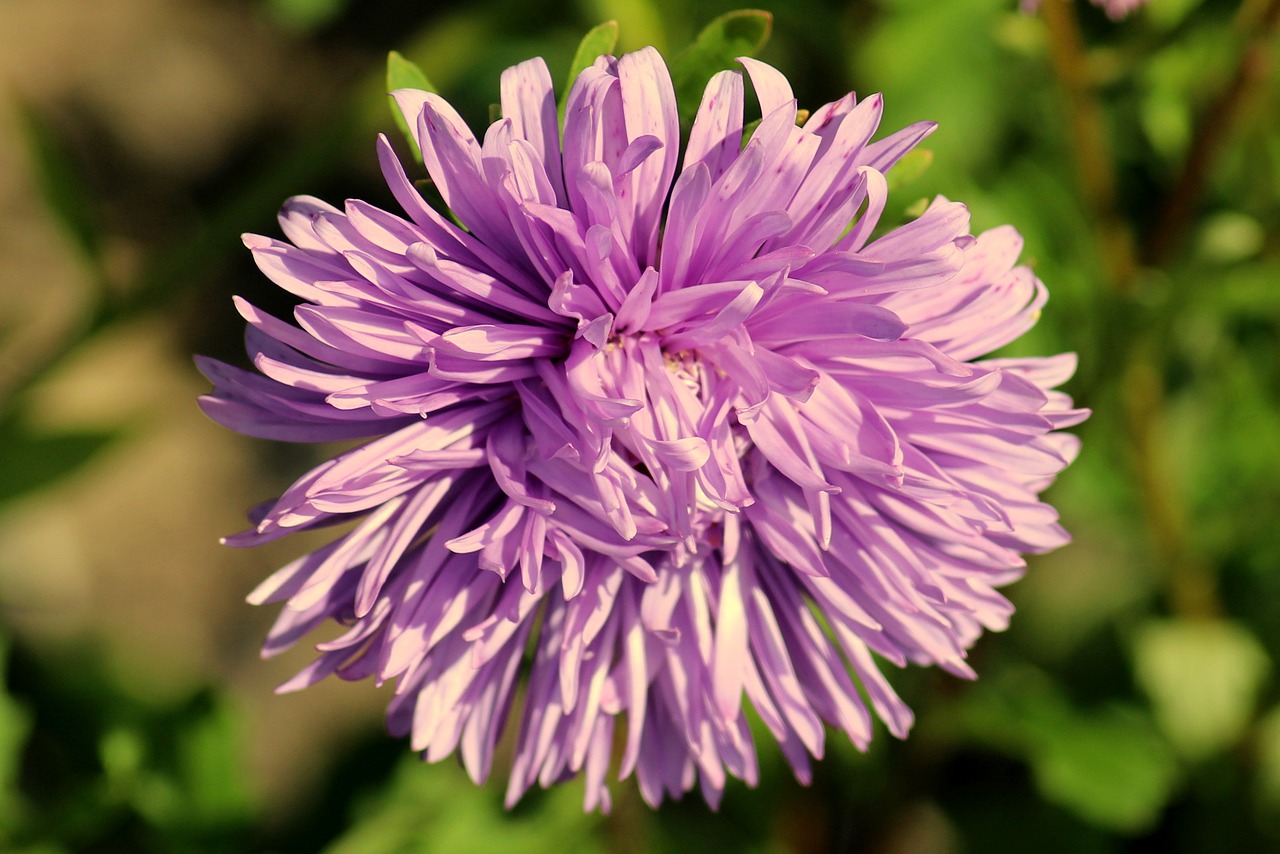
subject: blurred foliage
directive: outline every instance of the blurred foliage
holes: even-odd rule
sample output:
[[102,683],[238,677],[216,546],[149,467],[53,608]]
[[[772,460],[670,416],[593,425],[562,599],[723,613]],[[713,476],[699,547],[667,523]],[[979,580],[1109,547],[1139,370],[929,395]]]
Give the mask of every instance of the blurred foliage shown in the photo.
[[36,110],[19,105],[21,119],[31,157],[32,173],[48,211],[69,243],[100,276],[102,224],[98,221],[96,200],[91,198],[67,148]]
[[560,787],[537,799],[537,803],[508,814],[503,808],[500,792],[475,788],[459,767],[433,769],[414,764],[401,766],[385,788],[355,807],[354,826],[327,850],[332,854],[392,854],[404,851],[468,854],[554,854],[565,851],[599,854],[609,850],[599,833],[600,817],[581,816],[581,792],[571,787]]
[[5,800],[0,801],[0,849],[19,852],[103,850],[140,852],[245,850],[256,817],[245,779],[237,713],[214,689],[204,690],[175,703],[153,704],[141,701],[109,677],[93,647],[84,646],[62,651],[51,661],[19,656],[10,669],[9,690],[22,699],[0,694],[0,772]]
[[0,502],[17,498],[28,492],[55,482],[61,477],[77,470],[115,438],[115,434],[107,432],[85,432],[45,434],[9,418],[0,420],[0,446],[5,447],[5,465],[0,471]]
[[893,173],[889,216],[906,217],[939,192],[968,203],[977,229],[1012,221],[1026,237],[1025,257],[1054,295],[1042,321],[1010,353],[1080,352],[1080,372],[1067,389],[1096,413],[1081,429],[1085,453],[1051,493],[1077,543],[1037,561],[1009,594],[1021,612],[1006,637],[985,638],[974,651],[978,683],[917,671],[892,674],[918,715],[917,733],[901,744],[882,734],[865,756],[834,739],[810,789],[795,784],[776,755],[765,755],[759,791],[732,784],[718,816],[693,797],[652,814],[627,782],[615,785],[611,816],[582,816],[574,784],[529,796],[514,812],[501,809],[501,780],[476,789],[454,765],[426,766],[383,737],[354,743],[307,787],[316,797],[283,813],[258,802],[247,772],[243,711],[217,683],[178,699],[142,701],[104,663],[92,640],[49,648],[0,626],[0,849],[19,852],[412,851],[1260,851],[1280,848],[1280,698],[1272,664],[1280,654],[1280,105],[1274,62],[1278,0],[1160,0],[1118,25],[1087,2],[1043,0],[1040,15],[1019,14],[1016,0],[793,0],[768,12],[738,11],[722,0],[494,0],[406,7],[344,0],[258,0],[241,11],[281,30],[296,50],[333,61],[333,76],[309,84],[332,105],[322,117],[295,129],[262,119],[212,173],[176,189],[188,206],[141,243],[139,264],[125,276],[102,257],[117,233],[145,233],[150,213],[100,191],[100,165],[51,116],[58,105],[19,104],[32,174],[51,220],[95,280],[80,322],[19,371],[0,407],[0,511],[83,467],[121,431],[48,432],[26,417],[34,389],[103,330],[144,315],[164,315],[197,349],[234,359],[240,332],[227,298],[233,290],[279,300],[247,263],[235,237],[243,229],[274,233],[269,217],[287,194],[304,192],[393,204],[370,166],[372,134],[390,131],[386,89],[432,82],[476,125],[488,115],[501,69],[536,54],[547,58],[555,80],[568,80],[600,50],[656,44],[671,60],[686,123],[709,75],[751,52],[783,69],[809,109],[851,90],[886,92],[885,129],[932,118],[941,129]]
[[313,32],[333,22],[349,4],[349,0],[265,0],[268,11],[281,26],[289,30],[304,33]]

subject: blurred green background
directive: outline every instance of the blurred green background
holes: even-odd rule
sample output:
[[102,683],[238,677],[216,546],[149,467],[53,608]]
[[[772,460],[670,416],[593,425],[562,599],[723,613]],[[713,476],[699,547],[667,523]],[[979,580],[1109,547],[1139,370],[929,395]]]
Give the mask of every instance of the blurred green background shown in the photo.
[[386,688],[327,683],[295,696],[270,691],[307,661],[307,649],[263,663],[255,651],[273,615],[242,603],[254,583],[307,545],[291,541],[247,553],[218,547],[217,536],[240,529],[245,507],[277,493],[319,452],[240,438],[202,419],[193,399],[207,388],[190,363],[192,351],[243,363],[232,293],[282,314],[286,298],[257,273],[236,237],[243,230],[275,235],[274,211],[292,193],[394,205],[376,172],[374,133],[395,133],[384,95],[385,52],[395,48],[417,63],[476,127],[485,123],[501,69],[537,53],[562,80],[581,34],[604,19],[620,22],[622,50],[654,43],[671,59],[731,3],[711,0],[488,0],[409,3],[373,0],[0,0],[0,781],[0,850],[19,852],[461,852],[544,851],[1193,852],[1280,851],[1280,399],[1280,84],[1275,66],[1280,0],[1161,0],[1119,25],[1085,2],[1045,0],[1038,16],[1019,14],[1016,0],[792,0],[775,4],[772,38],[759,55],[787,73],[807,108],[855,91],[886,93],[886,131],[919,119],[939,120],[932,166],[895,189],[889,213],[903,217],[937,192],[970,204],[976,230],[1012,221],[1053,297],[1038,328],[1015,346],[1018,353],[1079,352],[1082,368],[1067,389],[1097,414],[1081,428],[1085,452],[1049,493],[1077,541],[1032,563],[1027,578],[1007,591],[1019,611],[1006,634],[984,637],[972,654],[981,678],[971,685],[930,670],[891,673],[919,720],[906,743],[883,734],[863,756],[834,735],[811,788],[798,787],[774,750],[764,749],[761,788],[733,784],[718,815],[693,796],[652,813],[623,782],[610,817],[582,815],[580,785],[532,794],[511,814],[500,809],[502,780],[476,790],[452,762],[427,767],[381,730]]

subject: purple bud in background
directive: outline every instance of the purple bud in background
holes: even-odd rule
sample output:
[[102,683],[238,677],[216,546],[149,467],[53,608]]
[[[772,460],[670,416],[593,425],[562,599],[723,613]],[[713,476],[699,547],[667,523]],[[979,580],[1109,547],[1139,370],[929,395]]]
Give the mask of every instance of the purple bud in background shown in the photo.
[[[1118,21],[1124,18],[1142,6],[1146,5],[1149,0],[1089,0],[1093,5],[1104,10],[1111,20]],[[1039,8],[1041,0],[1022,0],[1021,7],[1024,12],[1031,13]]]
[[1103,9],[1112,20],[1119,20],[1146,4],[1149,0],[1090,0],[1097,6]]
[[249,596],[252,603],[285,603],[263,651],[274,655],[331,620],[345,632],[316,646],[320,656],[280,690],[298,690],[328,676],[396,682],[388,726],[432,762],[456,753],[475,782],[485,780],[505,726],[517,728],[507,800],[583,773],[587,809],[608,808],[607,775],[634,776],[648,804],[683,795],[696,784],[714,807],[730,775],[754,785],[759,771],[746,709],[752,708],[803,782],[831,726],[865,749],[876,717],[905,738],[913,716],[879,671],[883,663],[933,665],[970,679],[965,652],[985,629],[1004,629],[1012,607],[996,590],[1023,574],[1023,556],[1067,543],[1054,510],[1036,498],[1078,451],[1077,439],[1055,431],[1087,416],[1054,388],[1072,375],[1074,356],[976,361],[1033,326],[1047,295],[1030,268],[1016,265],[1022,240],[1010,226],[971,236],[967,208],[939,197],[917,220],[892,230],[876,229],[887,200],[886,172],[935,128],[925,121],[875,140],[883,99],[846,96],[815,111],[801,127],[788,80],[761,61],[742,59],[764,116],[743,146],[744,74],[726,70],[710,80],[683,153],[671,76],[651,48],[588,66],[569,92],[562,134],[550,77],[541,58],[508,69],[501,78],[502,117],[478,140],[444,99],[420,90],[395,92],[435,186],[464,229],[426,204],[383,137],[377,155],[401,215],[355,200],[338,209],[308,196],[288,201],[279,220],[287,241],[246,237],[262,272],[301,301],[288,323],[237,299],[256,373],[201,360],[215,390],[201,404],[216,421],[247,435],[290,442],[362,441],[301,477],[229,543],[248,547],[329,523],[349,523],[333,542],[283,567]]

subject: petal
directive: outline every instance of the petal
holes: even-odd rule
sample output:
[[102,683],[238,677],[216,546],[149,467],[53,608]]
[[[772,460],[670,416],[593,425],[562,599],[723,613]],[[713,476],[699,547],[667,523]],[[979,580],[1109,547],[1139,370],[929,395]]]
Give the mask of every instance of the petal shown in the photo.
[[565,204],[565,199],[561,169],[559,125],[551,78],[545,62],[540,56],[504,70],[501,77],[501,106],[503,116],[512,120],[515,135],[530,142],[546,170],[546,174],[560,204]]
[[714,75],[706,86],[698,111],[694,119],[685,153],[683,172],[700,163],[704,164],[712,181],[718,178],[740,153],[743,124],[744,87],[741,74],[734,71],[723,71]]
[[[653,137],[661,148],[649,149],[651,155],[633,169],[616,170],[619,176],[629,172],[634,213],[632,246],[639,265],[643,267],[657,263],[657,245],[661,214],[678,160],[680,135],[674,89],[665,63],[654,48],[649,47],[626,55],[618,61],[618,72],[628,143],[632,145],[647,136]],[[626,204],[626,190],[620,190],[620,199]]]

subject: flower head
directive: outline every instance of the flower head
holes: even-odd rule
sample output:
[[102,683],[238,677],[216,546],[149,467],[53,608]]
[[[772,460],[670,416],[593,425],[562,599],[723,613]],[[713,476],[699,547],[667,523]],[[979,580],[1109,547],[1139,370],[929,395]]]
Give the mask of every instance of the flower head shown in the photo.
[[289,200],[279,220],[289,242],[246,237],[262,272],[301,300],[291,325],[238,300],[257,374],[203,360],[215,390],[202,404],[216,421],[249,435],[298,442],[368,439],[303,475],[230,543],[248,546],[332,522],[352,522],[332,543],[283,567],[250,596],[252,603],[285,602],[264,649],[273,655],[332,619],[348,628],[282,690],[300,689],[328,675],[396,681],[388,724],[433,762],[456,752],[475,781],[485,780],[507,720],[517,727],[508,799],[582,772],[588,809],[610,803],[605,781],[619,741],[621,778],[634,773],[649,804],[699,785],[714,806],[729,775],[755,783],[758,763],[744,708],[751,705],[803,781],[831,725],[863,749],[873,737],[872,711],[900,738],[913,721],[876,662],[935,664],[967,678],[966,650],[985,629],[1002,629],[1012,608],[995,590],[1023,573],[1022,553],[1048,551],[1069,539],[1037,495],[1076,453],[1076,439],[1054,431],[1084,418],[1055,387],[1073,372],[1073,357],[972,361],[1016,338],[1036,322],[1046,291],[1028,268],[1015,266],[1021,238],[1008,226],[971,236],[965,206],[939,198],[915,221],[876,236],[887,193],[885,173],[935,127],[922,122],[874,141],[883,100],[846,95],[797,124],[797,106],[785,77],[764,63],[741,59],[764,112],[744,146],[744,75],[726,70],[710,80],[682,155],[672,80],[654,49],[618,57],[602,56],[571,87],[561,135],[549,73],[539,58],[506,70],[501,79],[502,117],[478,140],[444,99],[420,90],[393,93],[420,145],[428,174],[463,228],[426,204],[383,137],[377,155],[403,216],[354,200],[339,210],[311,197]]

